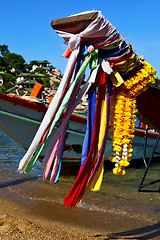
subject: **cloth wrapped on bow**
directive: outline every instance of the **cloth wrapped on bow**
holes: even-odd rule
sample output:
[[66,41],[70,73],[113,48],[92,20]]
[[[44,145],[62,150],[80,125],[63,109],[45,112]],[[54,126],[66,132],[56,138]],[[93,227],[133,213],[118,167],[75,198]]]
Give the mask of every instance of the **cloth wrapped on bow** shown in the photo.
[[[109,159],[116,164],[113,173],[123,175],[125,172],[125,167],[129,165],[132,149],[131,145],[134,131],[134,117],[136,100],[136,96],[146,89],[149,82],[154,82],[155,76],[155,71],[148,63],[140,62],[137,56],[133,51],[131,45],[126,43],[123,38],[112,24],[99,12],[93,11],[81,14],[84,16],[88,14],[96,14],[96,16],[84,29],[76,31],[76,24],[74,25],[75,31],[59,29],[54,28],[58,35],[62,37],[68,46],[68,48],[64,55],[69,59],[62,79],[58,89],[30,146],[19,165],[18,171],[28,173],[36,161],[42,150],[55,125],[60,118],[65,108],[66,110],[62,122],[51,141],[42,164],[46,167],[44,173],[44,178],[47,178],[51,169],[52,171],[50,181],[56,183],[58,179],[60,171],[66,133],[67,123],[72,113],[84,95],[88,92],[88,110],[87,125],[82,152],[81,166],[76,180],[66,198],[64,204],[71,207],[75,206],[77,202],[81,202],[83,196],[88,186],[93,190],[99,190],[102,182],[104,157],[109,125],[109,119],[111,114],[110,130],[114,133],[111,135],[113,143],[113,155]],[[84,74],[88,64],[91,70],[89,78],[84,80]],[[138,82],[137,73],[141,76],[141,82]],[[130,89],[130,81],[133,85]],[[42,143],[41,139],[45,139]]]

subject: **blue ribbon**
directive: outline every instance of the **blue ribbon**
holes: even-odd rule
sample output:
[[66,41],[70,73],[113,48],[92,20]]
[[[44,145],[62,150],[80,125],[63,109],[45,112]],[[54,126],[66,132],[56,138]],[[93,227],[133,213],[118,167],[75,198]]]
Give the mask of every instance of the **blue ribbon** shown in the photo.
[[83,144],[82,152],[81,163],[81,168],[85,161],[90,150],[91,142],[92,142],[92,138],[94,123],[95,116],[96,100],[96,88],[93,86],[90,87],[88,94],[88,108],[87,123],[87,127],[85,136]]

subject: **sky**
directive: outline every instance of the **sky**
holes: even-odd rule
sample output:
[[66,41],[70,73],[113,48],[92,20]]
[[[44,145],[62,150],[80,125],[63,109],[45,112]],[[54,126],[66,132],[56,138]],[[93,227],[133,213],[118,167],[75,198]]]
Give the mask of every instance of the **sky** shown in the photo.
[[139,56],[144,55],[146,61],[150,63],[157,71],[157,77],[160,77],[160,0],[122,0],[124,1],[116,0],[84,0],[76,1],[70,0],[66,1],[60,0],[4,0],[6,1],[0,0],[0,45],[4,44],[8,46],[9,51],[23,56],[24,60],[28,63],[33,60],[47,60],[63,74],[68,60],[61,56],[66,49],[63,39],[52,29],[51,24],[52,20],[69,16],[73,14],[79,13],[84,11],[95,10],[101,11],[105,17],[119,32],[124,38],[127,43],[131,42],[133,49],[137,54]]

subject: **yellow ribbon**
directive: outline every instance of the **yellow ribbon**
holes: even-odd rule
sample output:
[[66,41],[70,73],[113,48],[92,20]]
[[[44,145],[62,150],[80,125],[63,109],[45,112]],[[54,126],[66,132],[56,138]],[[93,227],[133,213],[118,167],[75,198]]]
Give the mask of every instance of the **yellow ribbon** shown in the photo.
[[121,86],[121,85],[124,81],[120,74],[118,73],[120,72],[114,71],[113,72],[110,77],[112,82],[115,87],[117,87]]
[[[101,184],[102,184],[104,169],[104,155],[103,158],[99,168],[98,169],[95,173],[91,181],[89,186],[92,191],[96,191],[100,190]],[[102,108],[101,108],[102,110],[101,121],[99,137],[98,147],[98,151],[99,153],[102,146],[105,132],[106,122],[106,111],[107,99],[107,95],[106,93],[105,98],[102,104]],[[99,158],[99,154],[98,153],[98,157],[97,159]]]

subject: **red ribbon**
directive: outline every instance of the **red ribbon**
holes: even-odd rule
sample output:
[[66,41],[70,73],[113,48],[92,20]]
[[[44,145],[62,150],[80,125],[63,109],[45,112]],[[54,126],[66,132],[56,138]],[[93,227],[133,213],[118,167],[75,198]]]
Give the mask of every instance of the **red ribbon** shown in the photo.
[[69,58],[72,52],[72,51],[69,47],[63,54],[62,56],[68,58]]
[[89,180],[96,165],[97,154],[98,148],[99,131],[100,127],[101,109],[102,102],[105,97],[106,91],[106,89],[102,83],[106,81],[106,77],[105,73],[102,73],[101,76],[99,74],[96,83],[96,85],[100,85],[99,86],[97,97],[96,107],[95,116],[95,120],[93,132],[91,147],[88,155],[87,158],[79,171],[78,175],[71,189],[66,197],[64,201],[64,205],[66,205],[70,207],[75,207],[77,202],[82,199],[88,185]]

